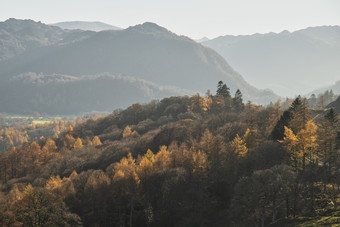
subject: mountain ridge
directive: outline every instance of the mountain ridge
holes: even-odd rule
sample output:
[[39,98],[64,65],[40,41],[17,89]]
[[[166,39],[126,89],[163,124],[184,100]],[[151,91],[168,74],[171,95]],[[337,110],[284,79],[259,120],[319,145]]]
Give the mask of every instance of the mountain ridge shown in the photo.
[[[30,72],[49,74],[63,74],[75,76],[90,75],[105,73],[116,75],[123,74],[153,82],[162,86],[171,86],[203,93],[208,89],[215,90],[217,82],[221,80],[228,84],[233,94],[238,88],[242,91],[245,100],[251,100],[257,103],[266,103],[270,101],[276,101],[279,97],[270,91],[259,90],[249,84],[216,52],[199,44],[185,36],[180,36],[154,23],[148,22],[119,31],[112,31],[91,32],[84,39],[77,38],[76,42],[58,43],[28,51],[15,58],[0,62],[0,76],[2,81],[23,73]],[[85,33],[79,33],[82,38]]]
[[74,29],[85,30],[94,31],[96,32],[106,30],[121,30],[122,28],[105,23],[98,21],[63,21],[65,22],[60,22],[51,24],[52,26],[56,26],[61,28],[63,29],[76,30]]
[[235,36],[221,36],[211,40],[202,43],[202,44],[215,50],[225,58],[252,84],[260,88],[270,88],[274,90],[279,94],[283,96],[292,96],[307,93],[316,88],[326,86],[331,82],[335,82],[339,78],[340,72],[340,67],[338,63],[340,60],[340,26],[323,26],[321,27],[311,27],[293,32],[283,31],[279,33],[271,33]]

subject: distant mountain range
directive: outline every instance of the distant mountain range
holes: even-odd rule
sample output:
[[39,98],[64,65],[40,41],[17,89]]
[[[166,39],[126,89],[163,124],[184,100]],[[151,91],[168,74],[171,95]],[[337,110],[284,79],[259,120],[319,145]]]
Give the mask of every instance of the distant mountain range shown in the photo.
[[[86,75],[96,75],[106,73],[113,75],[127,75],[134,78],[138,81],[145,81],[160,87],[175,87],[177,91],[205,92],[208,88],[214,92],[218,81],[222,80],[230,87],[233,94],[238,88],[242,91],[245,101],[251,100],[257,103],[266,103],[277,100],[279,97],[269,90],[260,90],[250,85],[218,54],[214,51],[201,45],[186,37],[177,35],[153,23],[145,23],[122,30],[97,32],[76,30],[63,30],[55,26],[50,26],[29,20],[18,20],[12,19],[2,23],[2,32],[14,37],[19,42],[25,43],[26,32],[35,29],[27,38],[36,40],[35,47],[26,47],[19,51],[13,51],[7,56],[12,56],[0,61],[0,90],[6,94],[10,88],[19,90],[13,97],[19,97],[23,92],[23,86],[34,86],[30,83],[22,85],[12,78],[29,72],[45,75],[68,75],[74,77],[82,77]],[[16,105],[11,95],[1,96],[0,103],[0,112],[6,112],[10,106]],[[113,94],[117,97],[130,96],[132,87],[120,90],[119,89]],[[116,105],[103,105],[100,109],[109,111],[113,109],[122,107],[120,103]],[[75,86],[71,88],[80,94],[86,92],[87,87]],[[103,93],[91,91],[94,100],[101,100]],[[49,93],[49,89],[39,91],[41,97],[51,97],[43,92]],[[48,85],[53,91],[52,86],[60,87],[59,82],[52,82]],[[22,108],[26,112],[33,111],[35,107],[30,109]],[[13,31],[20,31],[20,35],[12,35]],[[168,92],[169,95],[178,95],[178,92]],[[20,104],[14,111],[20,111]],[[72,98],[64,100],[72,103]],[[89,111],[97,109],[85,109],[81,111]],[[156,94],[153,98],[161,98]],[[127,101],[125,106],[132,104]],[[76,80],[72,84],[81,82]],[[82,102],[89,102],[85,98]],[[36,33],[39,37],[33,37]],[[95,84],[96,80],[90,82]],[[47,104],[49,100],[44,100]],[[93,104],[92,108],[96,108]]]
[[319,94],[324,92],[328,90],[330,91],[331,90],[336,94],[340,94],[340,80],[339,80],[332,85],[323,87],[322,87],[312,91],[313,92],[308,93],[308,95],[315,94]]
[[31,20],[17,20],[12,18],[0,23],[0,61],[12,58],[25,52],[26,51],[33,50],[40,47],[53,45],[57,43],[63,43],[74,42],[79,38],[86,37],[89,32],[79,31],[67,31],[55,26],[49,26],[40,22],[36,22]]
[[202,44],[215,50],[225,58],[238,72],[244,76],[247,81],[259,88],[269,88],[274,91],[283,96],[293,96],[297,94],[304,94],[308,93],[316,88],[324,87],[340,79],[340,26],[322,26],[320,27],[313,27],[293,32],[284,31],[278,34],[274,33],[239,36],[222,36],[202,43]]
[[205,37],[203,37],[203,38],[195,40],[196,42],[200,43],[205,42],[211,40],[209,38]]
[[53,24],[50,25],[61,27],[59,28],[66,29],[76,29],[88,31],[95,31],[95,32],[107,30],[119,30],[123,29],[112,25],[100,22],[95,22],[77,21],[70,21],[66,22],[61,22]]

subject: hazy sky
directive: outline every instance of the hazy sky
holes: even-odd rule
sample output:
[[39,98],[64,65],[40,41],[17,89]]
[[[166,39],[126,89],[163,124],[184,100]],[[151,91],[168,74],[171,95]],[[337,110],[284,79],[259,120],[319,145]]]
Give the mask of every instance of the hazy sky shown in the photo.
[[243,34],[263,33],[271,31],[275,32],[279,32],[283,30],[288,30],[292,31],[310,26],[327,25],[340,25],[340,0],[211,0],[207,1],[199,0],[171,0],[167,1],[159,0],[123,0],[119,1],[113,0],[51,0],[0,0],[1,5],[0,12],[0,22],[10,18],[31,19],[48,23],[77,20],[90,21],[100,21],[124,28],[148,21],[154,22],[178,34],[186,35],[192,38],[200,38],[204,36],[211,38],[222,35],[230,34],[234,35]]

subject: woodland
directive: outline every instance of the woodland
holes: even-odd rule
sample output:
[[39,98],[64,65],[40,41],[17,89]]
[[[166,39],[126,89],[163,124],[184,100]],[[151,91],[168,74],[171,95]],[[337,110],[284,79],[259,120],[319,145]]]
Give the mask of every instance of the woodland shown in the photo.
[[313,100],[300,97],[264,106],[243,102],[242,92],[238,89],[233,97],[227,85],[219,81],[215,95],[208,91],[205,96],[198,95],[170,97],[144,104],[134,104],[123,110],[117,110],[108,115],[75,121],[54,122],[43,126],[33,125],[29,127],[3,127],[0,132],[2,151],[0,155],[0,226],[287,226],[340,225],[340,118],[334,109],[320,106]]

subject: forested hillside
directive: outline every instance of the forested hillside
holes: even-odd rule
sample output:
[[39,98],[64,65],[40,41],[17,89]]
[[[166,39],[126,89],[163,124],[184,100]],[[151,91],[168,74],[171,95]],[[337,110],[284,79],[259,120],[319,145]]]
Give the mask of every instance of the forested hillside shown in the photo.
[[130,103],[146,103],[152,100],[172,96],[191,94],[194,92],[169,86],[163,86],[147,81],[126,76],[115,76],[108,74],[104,74],[78,77],[65,75],[55,74],[48,75],[32,73],[25,73],[12,78],[5,88],[0,89],[0,106],[0,111],[11,113],[27,114],[31,114],[35,112],[53,115],[66,115],[79,114],[95,111],[109,112],[113,109],[128,107]]
[[332,108],[315,118],[316,113],[309,110],[305,99],[297,97],[286,111],[280,111],[280,102],[266,108],[250,103],[243,104],[242,89],[231,95],[228,86],[220,81],[216,93],[208,93],[203,97],[199,95],[166,98],[143,105],[137,104],[98,119],[91,119],[75,127],[70,127],[58,137],[42,138],[38,141],[10,148],[0,156],[0,180],[0,222],[7,226],[34,226],[38,221],[40,226],[298,226],[313,224],[320,226],[340,224],[339,194],[340,178],[340,140],[339,115]]

